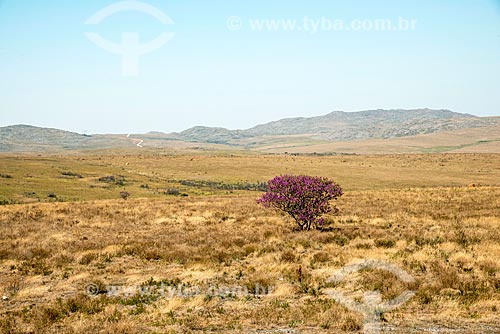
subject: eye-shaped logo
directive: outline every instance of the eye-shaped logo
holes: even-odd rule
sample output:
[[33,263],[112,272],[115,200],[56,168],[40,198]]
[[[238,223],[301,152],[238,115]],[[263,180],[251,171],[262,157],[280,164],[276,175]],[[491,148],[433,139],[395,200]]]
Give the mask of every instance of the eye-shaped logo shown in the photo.
[[[365,319],[364,334],[380,334],[380,317],[382,313],[396,309],[405,303],[415,295],[415,291],[406,291],[391,301],[383,302],[381,295],[378,291],[368,291],[364,293],[363,303],[359,303],[346,296],[343,292],[335,290],[331,290],[326,293],[350,310],[363,314]],[[390,272],[403,282],[408,283],[415,283],[414,278],[400,268],[384,261],[376,260],[364,260],[358,263],[349,265],[344,267],[339,270],[331,277],[330,282],[339,283],[345,280],[349,275],[364,269],[378,269]]]
[[[85,34],[88,39],[95,44],[108,52],[122,56],[122,74],[125,76],[137,76],[139,73],[139,58],[143,55],[154,51],[160,48],[172,38],[175,34],[171,32],[164,32],[152,41],[142,44],[140,42],[139,34],[136,32],[126,32],[122,33],[121,44],[115,44],[105,39],[97,33],[87,32]],[[173,20],[160,10],[146,3],[135,1],[122,1],[110,5],[100,10],[88,19],[84,24],[91,25],[97,25],[107,18],[119,12],[131,11],[142,12],[156,18],[161,24],[168,25],[174,24]]]

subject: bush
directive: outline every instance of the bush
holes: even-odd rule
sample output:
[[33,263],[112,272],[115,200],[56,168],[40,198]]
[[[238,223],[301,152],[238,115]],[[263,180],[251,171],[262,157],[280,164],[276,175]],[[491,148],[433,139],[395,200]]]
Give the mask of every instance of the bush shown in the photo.
[[116,177],[112,175],[111,176],[107,176],[101,177],[97,180],[100,182],[103,182],[117,185],[118,186],[125,186],[125,177],[121,176],[118,176]]
[[61,172],[61,175],[71,177],[79,178],[83,178],[83,176],[77,173],[76,173],[69,171],[65,171]]
[[395,241],[387,239],[377,239],[379,240],[375,240],[375,245],[378,247],[387,248],[391,248],[395,246]]
[[120,197],[125,200],[127,200],[130,196],[131,194],[125,191],[121,191],[123,192],[120,192]]
[[324,221],[321,215],[334,211],[330,205],[330,201],[338,198],[343,195],[342,188],[337,184],[331,180],[321,177],[315,177],[303,175],[296,176],[292,175],[283,175],[274,178],[268,182],[268,190],[257,202],[267,207],[272,207],[282,211],[288,214],[293,218],[300,228],[310,230],[312,226],[319,227],[323,227]]
[[175,188],[170,188],[165,191],[165,192],[167,195],[178,196],[180,195],[180,193],[179,189]]

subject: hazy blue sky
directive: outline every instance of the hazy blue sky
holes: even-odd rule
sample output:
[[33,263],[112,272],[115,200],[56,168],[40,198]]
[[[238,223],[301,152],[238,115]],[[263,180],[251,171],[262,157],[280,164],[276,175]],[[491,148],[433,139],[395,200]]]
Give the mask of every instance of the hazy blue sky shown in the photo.
[[[176,131],[195,125],[221,126],[231,128],[243,128],[286,117],[322,115],[334,110],[352,111],[383,108],[443,108],[479,115],[500,115],[500,0],[421,0],[417,1],[363,0],[298,0],[294,1],[260,0],[245,1],[169,0],[144,0],[171,18],[175,23],[167,26],[147,13],[132,11],[115,13],[96,25],[84,24],[93,14],[116,1],[100,0],[0,0],[0,126],[21,123],[60,128],[87,133],[115,132]],[[174,37],[160,48],[139,58],[139,75],[123,76],[120,55],[111,54],[93,43],[84,35],[91,31],[114,43],[120,43],[122,32],[137,32],[144,43],[166,32],[176,33]],[[397,25],[400,18],[417,20],[415,30],[396,31],[352,30],[329,30],[327,25],[315,32],[303,26],[304,17],[313,20],[344,20],[347,27],[355,20],[391,19]],[[297,20],[294,31],[259,31],[254,27],[258,19]]]

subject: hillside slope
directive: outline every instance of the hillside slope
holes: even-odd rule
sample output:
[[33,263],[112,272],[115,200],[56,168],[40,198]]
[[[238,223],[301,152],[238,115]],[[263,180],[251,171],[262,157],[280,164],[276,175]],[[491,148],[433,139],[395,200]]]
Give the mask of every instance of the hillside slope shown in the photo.
[[225,128],[197,126],[178,133],[149,132],[145,134],[85,135],[67,131],[23,125],[0,127],[0,152],[39,152],[73,150],[120,148],[137,149],[145,148],[202,149],[216,150],[223,149],[246,149],[270,152],[294,152],[298,153],[327,152],[344,152],[367,153],[401,152],[429,152],[461,150],[470,149],[474,152],[500,152],[499,132],[500,126],[500,117],[481,117],[444,110],[417,109],[413,110],[373,110],[357,112],[349,112],[335,111],[323,116],[284,119],[256,126],[245,130],[230,130]]
[[188,141],[199,141],[252,146],[252,139],[261,138],[267,136],[303,136],[313,140],[336,141],[345,141],[365,139],[383,139],[404,137],[470,128],[476,128],[495,125],[500,125],[500,119],[489,117],[481,117],[444,110],[418,109],[414,110],[374,110],[355,112],[349,112],[335,111],[323,116],[304,118],[288,118],[256,126],[246,130],[237,130],[233,131],[222,128],[197,127],[189,129],[178,134],[181,139]]
[[36,152],[43,151],[66,150],[101,148],[122,147],[128,146],[128,141],[101,135],[86,135],[57,129],[43,128],[27,125],[15,125],[0,128],[0,152]]

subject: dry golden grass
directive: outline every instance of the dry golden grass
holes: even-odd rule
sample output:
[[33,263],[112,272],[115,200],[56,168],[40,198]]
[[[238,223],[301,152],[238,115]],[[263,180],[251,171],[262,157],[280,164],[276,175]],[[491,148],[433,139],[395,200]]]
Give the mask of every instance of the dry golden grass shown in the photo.
[[[500,186],[470,187],[446,187],[352,190],[348,188],[338,204],[340,216],[329,217],[326,231],[297,232],[289,218],[256,205],[258,193],[121,200],[103,200],[74,203],[44,203],[4,206],[0,208],[0,289],[8,299],[2,302],[0,326],[1,333],[171,333],[212,332],[243,333],[259,330],[288,329],[305,333],[336,332],[359,332],[363,324],[361,316],[348,310],[324,294],[333,284],[328,282],[332,272],[357,259],[380,259],[396,264],[416,278],[416,284],[406,285],[390,274],[376,270],[360,272],[340,286],[358,296],[362,290],[379,290],[387,300],[410,288],[416,290],[416,296],[404,306],[383,316],[395,333],[408,333],[415,325],[431,329],[440,325],[463,329],[462,333],[498,333],[500,320]],[[202,291],[212,286],[244,286],[251,290],[257,285],[273,287],[272,293],[265,296],[211,296],[205,293],[191,297],[105,296],[89,297],[84,294],[85,285],[92,282],[103,288],[110,285],[134,286],[168,284],[201,287]],[[178,173],[190,173],[187,163]],[[485,179],[495,173],[494,167],[486,172]],[[237,171],[227,170],[228,179]],[[462,168],[475,168],[474,162]],[[395,166],[403,163],[388,160]],[[129,158],[133,167],[137,161]]]
[[[451,154],[364,156],[349,155],[324,157],[312,156],[261,155],[237,153],[174,154],[161,151],[143,151],[139,154],[124,151],[120,154],[108,152],[104,154],[89,153],[85,155],[43,156],[24,155],[20,156],[0,155],[0,175],[7,175],[12,178],[0,178],[0,202],[28,203],[33,202],[76,201],[102,199],[119,199],[121,190],[129,192],[132,198],[166,198],[165,191],[172,188],[189,195],[205,195],[238,194],[242,191],[203,185],[190,185],[185,181],[210,182],[220,186],[224,185],[238,189],[245,189],[241,185],[267,181],[276,175],[289,173],[327,176],[337,181],[347,190],[385,189],[419,187],[466,186],[472,183],[482,186],[500,186],[500,154]],[[124,177],[123,183],[98,181],[104,176]]]

